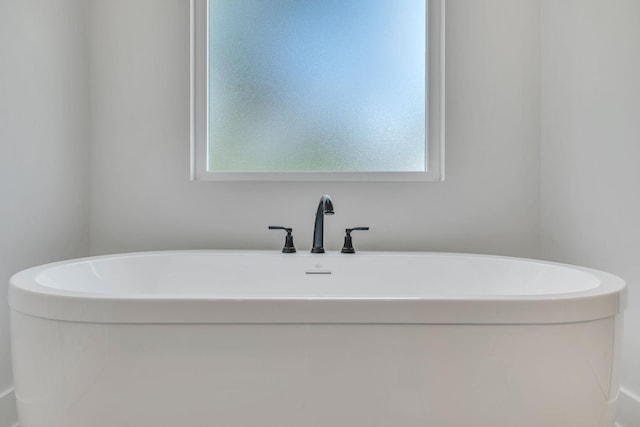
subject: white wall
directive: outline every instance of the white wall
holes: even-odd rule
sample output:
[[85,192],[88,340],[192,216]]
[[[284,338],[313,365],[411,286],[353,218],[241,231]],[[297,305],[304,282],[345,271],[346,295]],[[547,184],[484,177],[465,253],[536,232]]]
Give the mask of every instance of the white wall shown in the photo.
[[92,48],[92,204],[91,249],[94,254],[140,250],[178,248],[281,248],[283,235],[267,231],[267,225],[292,225],[296,244],[300,250],[310,248],[314,213],[321,194],[332,194],[337,214],[326,219],[325,246],[332,251],[340,248],[346,226],[370,225],[373,229],[356,237],[356,247],[364,249],[468,251],[529,256],[537,255],[539,214],[539,4],[537,0],[452,0],[448,1],[447,54],[447,181],[443,183],[235,183],[189,182],[189,14],[187,0],[94,0],[91,14]]
[[89,181],[88,156],[88,60],[86,53],[88,4],[81,0],[1,0],[0,5],[0,333],[0,427],[9,427],[16,423],[13,402],[9,339],[9,321],[7,299],[7,286],[10,275],[26,267],[55,260],[85,255],[88,251],[88,185]]
[[629,287],[629,306],[625,316],[625,336],[622,383],[626,393],[619,409],[621,426],[631,427],[640,425],[640,343],[640,163],[640,2],[633,0],[544,0],[542,12],[541,193],[541,255],[546,258],[598,268],[616,273],[627,280]]

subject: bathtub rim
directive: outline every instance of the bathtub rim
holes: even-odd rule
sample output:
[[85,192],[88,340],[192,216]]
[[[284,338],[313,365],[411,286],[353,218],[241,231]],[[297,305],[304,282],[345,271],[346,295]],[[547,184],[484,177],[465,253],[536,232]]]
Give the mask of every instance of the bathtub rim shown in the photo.
[[47,269],[78,262],[127,257],[181,254],[229,254],[274,255],[274,251],[248,250],[166,250],[123,253],[76,258],[36,266],[14,274],[9,281],[9,304],[12,310],[36,317],[65,321],[94,323],[235,324],[419,324],[547,324],[584,322],[613,316],[623,312],[627,302],[625,281],[616,275],[587,267],[527,258],[467,253],[361,251],[361,255],[387,256],[426,255],[490,258],[563,267],[583,272],[595,276],[601,284],[586,290],[553,294],[525,295],[499,295],[435,298],[408,297],[404,298],[289,298],[220,298],[186,297],[164,298],[145,296],[108,296],[65,290],[43,286],[36,283],[37,274]]

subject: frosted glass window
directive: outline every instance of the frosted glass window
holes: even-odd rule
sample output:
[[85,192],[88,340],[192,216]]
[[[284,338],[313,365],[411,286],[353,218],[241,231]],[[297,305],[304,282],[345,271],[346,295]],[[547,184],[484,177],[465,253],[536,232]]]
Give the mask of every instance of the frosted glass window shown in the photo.
[[426,142],[427,136],[426,89],[427,0],[208,0],[208,99],[207,170],[225,172],[424,172],[427,167]]
[[302,180],[325,181],[370,180],[389,181],[439,181],[444,179],[444,46],[445,0],[191,0],[191,180]]

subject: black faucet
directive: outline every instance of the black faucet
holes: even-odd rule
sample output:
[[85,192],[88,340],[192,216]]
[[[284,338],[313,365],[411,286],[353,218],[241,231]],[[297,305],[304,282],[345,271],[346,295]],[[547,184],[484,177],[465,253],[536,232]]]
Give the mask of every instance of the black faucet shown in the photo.
[[269,226],[268,228],[271,230],[284,230],[287,234],[285,238],[285,244],[282,250],[283,253],[296,253],[296,249],[293,242],[293,238],[292,233],[293,229],[291,228],[280,226]]
[[313,246],[310,253],[324,253],[325,251],[323,247],[323,234],[324,216],[325,214],[330,215],[334,215],[334,209],[332,201],[330,195],[323,195],[320,200],[317,210],[315,220],[314,232],[313,241]]
[[343,247],[341,251],[341,253],[348,254],[354,254],[355,252],[353,245],[351,233],[352,232],[357,230],[361,230],[366,231],[370,229],[369,227],[356,227],[352,228],[349,228],[345,229],[345,238]]

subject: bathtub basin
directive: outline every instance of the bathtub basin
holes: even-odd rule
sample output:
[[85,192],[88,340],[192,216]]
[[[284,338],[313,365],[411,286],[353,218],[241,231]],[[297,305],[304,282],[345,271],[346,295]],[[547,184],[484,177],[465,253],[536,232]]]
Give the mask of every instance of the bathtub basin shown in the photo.
[[524,259],[476,255],[427,253],[292,254],[252,251],[177,251],[114,255],[72,260],[31,268],[11,277],[9,293],[16,397],[21,427],[139,426],[308,427],[414,427],[513,426],[612,427],[618,390],[617,363],[622,311],[625,305],[625,284],[619,277],[592,269]]

